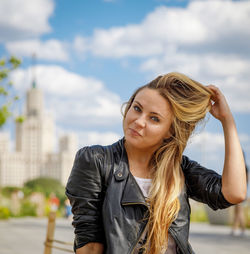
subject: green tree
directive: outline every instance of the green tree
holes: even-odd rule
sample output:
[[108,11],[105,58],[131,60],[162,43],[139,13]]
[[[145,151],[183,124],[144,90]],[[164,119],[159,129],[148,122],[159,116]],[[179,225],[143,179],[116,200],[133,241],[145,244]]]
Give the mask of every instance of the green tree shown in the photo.
[[10,186],[6,186],[1,188],[0,189],[1,194],[5,197],[10,198],[12,193],[21,190],[21,189],[20,187]]
[[[17,57],[11,56],[10,58],[6,60],[5,58],[0,59],[0,127],[4,125],[9,117],[13,116],[13,113],[11,112],[11,108],[14,102],[19,99],[12,91],[13,91],[13,83],[9,80],[9,76],[10,72],[14,70],[20,66],[21,62]],[[17,118],[16,116],[16,121],[21,122],[24,120],[22,116],[18,116]]]
[[58,180],[51,178],[42,177],[40,178],[35,178],[37,179],[27,181],[24,185],[23,190],[26,196],[32,193],[33,192],[40,192],[44,194],[47,198],[49,197],[51,193],[54,193],[60,200],[61,205],[66,198],[65,193],[65,188]]

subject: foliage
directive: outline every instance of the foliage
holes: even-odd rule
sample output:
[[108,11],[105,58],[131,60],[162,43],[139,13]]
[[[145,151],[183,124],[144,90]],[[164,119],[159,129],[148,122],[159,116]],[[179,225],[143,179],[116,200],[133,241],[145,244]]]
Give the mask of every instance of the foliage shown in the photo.
[[191,222],[208,222],[208,218],[205,210],[203,209],[199,209],[195,210],[192,210],[190,217]]
[[22,202],[19,216],[36,216],[36,206],[35,204],[30,202],[30,201],[25,200],[25,201]]
[[10,216],[10,210],[6,207],[0,206],[0,219],[8,219]]
[[51,193],[53,193],[60,199],[60,203],[62,204],[66,197],[65,196],[65,187],[57,180],[52,178],[48,178],[42,177],[33,180],[27,181],[24,185],[23,191],[25,195],[28,195],[32,193],[33,192],[40,192],[44,194],[47,198],[49,197]]
[[21,190],[21,188],[13,186],[5,186],[7,187],[3,187],[1,190],[1,194],[5,197],[9,198],[13,192],[15,192],[19,190]]
[[[11,93],[13,85],[13,83],[8,79],[10,72],[14,70],[20,66],[21,62],[20,60],[13,56],[11,56],[8,60],[4,59],[0,59],[0,103],[1,101],[0,108],[0,127],[4,125],[6,123],[7,119],[13,115],[11,111],[11,107],[13,104],[13,102],[17,101],[19,98],[15,94]],[[23,121],[23,117],[20,116],[16,118],[16,121],[21,122]]]
[[25,119],[25,117],[21,115],[19,117],[18,115],[15,119],[16,122],[23,123]]

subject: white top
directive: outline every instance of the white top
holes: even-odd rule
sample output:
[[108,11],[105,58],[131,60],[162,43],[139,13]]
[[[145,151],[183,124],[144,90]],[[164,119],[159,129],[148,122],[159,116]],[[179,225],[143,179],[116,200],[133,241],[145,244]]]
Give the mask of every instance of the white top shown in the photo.
[[[143,194],[146,199],[149,195],[149,190],[151,186],[152,182],[152,179],[141,178],[139,177],[134,176],[135,179]],[[165,254],[176,254],[176,244],[174,240],[170,234],[169,233],[168,242],[168,248]],[[139,243],[136,249],[137,252],[134,253],[139,253],[140,245]],[[144,239],[146,235],[146,231],[144,235],[142,235],[142,239]],[[139,242],[141,242],[140,240]]]
[[145,198],[147,198],[149,193],[149,189],[150,189],[152,183],[152,179],[141,178],[134,176],[134,177],[142,192]]

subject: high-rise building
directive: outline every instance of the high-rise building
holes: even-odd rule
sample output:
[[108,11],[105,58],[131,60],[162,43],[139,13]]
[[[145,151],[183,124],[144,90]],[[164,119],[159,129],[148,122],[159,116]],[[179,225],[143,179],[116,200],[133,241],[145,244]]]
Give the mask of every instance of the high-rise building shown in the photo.
[[43,95],[42,91],[36,87],[36,85],[34,81],[31,88],[27,93],[26,100],[26,108],[24,114],[25,120],[21,123],[16,123],[16,144],[15,151],[9,151],[10,142],[9,135],[5,133],[0,133],[0,186],[22,186],[25,181],[42,176],[52,177],[58,180],[65,185],[71,169],[77,148],[77,142],[75,134],[68,134],[60,138],[58,152],[55,152],[56,145],[55,132],[55,125],[52,116],[46,112],[44,108]]

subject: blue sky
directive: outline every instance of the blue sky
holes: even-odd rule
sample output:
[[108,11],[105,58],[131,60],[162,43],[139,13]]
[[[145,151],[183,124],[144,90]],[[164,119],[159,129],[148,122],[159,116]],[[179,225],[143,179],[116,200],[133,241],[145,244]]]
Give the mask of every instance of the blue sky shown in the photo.
[[[53,115],[57,125],[57,135],[67,132],[75,132],[79,139],[79,146],[94,144],[110,144],[122,136],[120,107],[137,87],[150,81],[158,75],[173,71],[179,71],[207,85],[214,84],[220,88],[226,96],[235,117],[241,140],[249,165],[250,159],[250,84],[250,1],[235,1],[219,0],[215,1],[153,0],[76,0],[72,1],[62,0],[1,0],[0,19],[0,57],[12,55],[22,58],[22,66],[12,76],[17,92],[23,98],[27,89],[31,86],[32,73],[34,72],[38,87],[44,91],[46,109]],[[205,127],[204,123],[192,139],[186,153],[194,159],[220,172],[223,164],[223,133],[220,123],[209,116]],[[33,71],[31,55],[36,53],[36,65]],[[10,120],[3,131],[13,130],[13,125]],[[19,111],[23,108],[23,100],[19,104]]]

